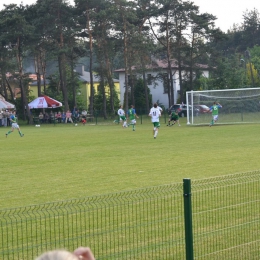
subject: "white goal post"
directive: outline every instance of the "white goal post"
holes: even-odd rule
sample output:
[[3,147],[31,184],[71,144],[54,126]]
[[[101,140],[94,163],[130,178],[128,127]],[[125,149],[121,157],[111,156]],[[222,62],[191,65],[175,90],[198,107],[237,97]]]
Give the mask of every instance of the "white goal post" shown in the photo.
[[218,124],[225,124],[248,123],[260,123],[260,88],[242,88],[240,89],[209,90],[199,91],[192,91],[186,92],[187,114],[187,124],[196,125],[202,125],[209,124],[212,118],[211,113],[207,113],[206,109],[212,106],[215,101],[223,106],[219,110],[219,117]]

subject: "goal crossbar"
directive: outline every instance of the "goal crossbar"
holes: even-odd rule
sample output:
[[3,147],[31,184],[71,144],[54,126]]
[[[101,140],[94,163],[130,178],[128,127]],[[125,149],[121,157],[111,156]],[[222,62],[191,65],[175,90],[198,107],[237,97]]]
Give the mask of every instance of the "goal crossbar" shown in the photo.
[[220,103],[223,107],[219,109],[219,118],[218,123],[221,124],[253,123],[260,123],[260,88],[243,88],[241,89],[235,89],[213,90],[194,91],[190,91],[186,92],[187,114],[187,124],[196,125],[202,125],[209,124],[212,117],[211,113],[207,113],[206,108],[210,108],[214,102]]

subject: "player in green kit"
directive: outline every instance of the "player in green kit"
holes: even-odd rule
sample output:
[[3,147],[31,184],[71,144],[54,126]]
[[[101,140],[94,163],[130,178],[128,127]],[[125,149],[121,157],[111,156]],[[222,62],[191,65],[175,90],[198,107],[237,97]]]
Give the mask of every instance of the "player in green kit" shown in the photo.
[[214,105],[210,107],[209,112],[212,112],[212,120],[210,124],[209,125],[210,127],[214,125],[218,119],[218,112],[219,108],[223,108],[222,107],[219,103],[214,102],[213,104]]
[[132,125],[133,127],[133,131],[135,131],[136,119],[137,118],[139,118],[137,115],[133,105],[130,106],[132,107],[128,110],[128,114],[130,121],[129,125]]
[[[172,126],[177,122],[180,127],[179,118],[179,116],[177,111],[173,111],[171,114],[169,119],[168,122],[167,126]],[[171,121],[173,121],[172,125],[171,122]]]
[[6,133],[6,137],[11,133],[15,130],[13,129],[17,129],[21,138],[22,137],[25,135],[21,133],[19,125],[17,123],[16,111],[13,111],[12,115],[10,117],[10,121],[12,125],[12,126],[11,130]]

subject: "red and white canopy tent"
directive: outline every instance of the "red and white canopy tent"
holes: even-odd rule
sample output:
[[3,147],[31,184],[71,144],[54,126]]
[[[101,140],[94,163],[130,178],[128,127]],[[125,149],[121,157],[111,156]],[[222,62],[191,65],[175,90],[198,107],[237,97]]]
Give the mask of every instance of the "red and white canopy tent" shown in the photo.
[[41,96],[37,98],[28,104],[28,105],[30,109],[34,109],[43,108],[41,109],[50,108],[54,108],[61,107],[62,105],[62,103],[50,97],[45,95],[41,95]]
[[5,98],[0,95],[0,110],[3,109],[14,109],[15,107],[16,106],[8,102],[4,99]]

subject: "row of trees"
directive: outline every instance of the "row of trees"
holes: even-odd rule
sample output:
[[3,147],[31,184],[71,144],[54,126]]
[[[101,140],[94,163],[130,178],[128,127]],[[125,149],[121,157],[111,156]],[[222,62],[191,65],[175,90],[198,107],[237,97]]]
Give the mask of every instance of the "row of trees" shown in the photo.
[[[172,59],[176,59],[177,71],[180,83],[180,99],[184,101],[185,91],[198,89],[235,88],[247,86],[260,87],[259,78],[260,64],[259,60],[260,28],[260,18],[257,10],[245,11],[243,24],[234,26],[228,33],[223,33],[214,23],[216,17],[207,13],[200,13],[199,8],[193,2],[180,0],[135,0],[131,1],[123,0],[75,0],[75,6],[71,6],[66,0],[38,0],[34,5],[6,5],[4,9],[0,11],[0,66],[1,80],[0,93],[6,97],[13,96],[9,80],[6,75],[8,71],[18,80],[21,91],[22,106],[27,108],[28,114],[28,73],[36,72],[38,85],[38,94],[41,95],[41,77],[43,77],[44,92],[47,93],[46,84],[47,77],[53,79],[55,75],[57,80],[52,82],[52,95],[62,95],[64,105],[66,110],[72,105],[77,105],[78,76],[73,70],[78,63],[88,60],[86,66],[90,73],[91,94],[89,111],[94,111],[94,100],[93,71],[100,76],[99,95],[102,99],[103,110],[115,110],[115,95],[113,79],[113,72],[116,68],[125,67],[125,107],[128,108],[128,102],[135,104],[136,94],[134,82],[134,76],[137,70],[142,76],[142,81],[144,96],[143,101],[147,112],[151,104],[145,73],[152,56],[165,59],[168,65],[167,69],[168,93],[169,105],[173,103],[174,97],[171,63]],[[208,64],[212,76],[208,79],[202,78],[197,64]],[[34,71],[28,71],[25,60],[33,60]],[[109,100],[106,98],[105,85],[109,86]]]

